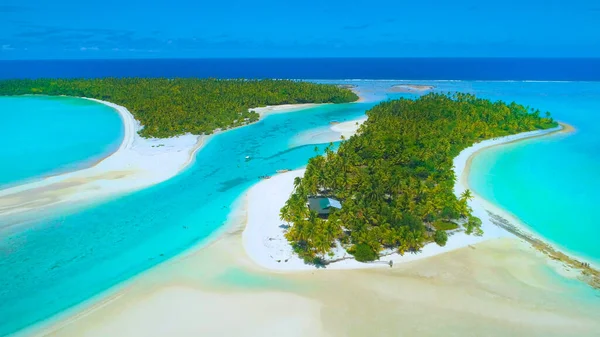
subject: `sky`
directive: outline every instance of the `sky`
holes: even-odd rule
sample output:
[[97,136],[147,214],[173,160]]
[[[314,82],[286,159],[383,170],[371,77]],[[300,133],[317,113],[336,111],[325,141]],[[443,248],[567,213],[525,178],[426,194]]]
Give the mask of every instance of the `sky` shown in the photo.
[[600,0],[422,0],[418,1],[392,0],[353,1],[349,0],[256,0],[252,1],[230,0],[110,0],[94,1],[68,0],[1,0],[0,5],[0,59],[180,58],[233,57],[600,57]]

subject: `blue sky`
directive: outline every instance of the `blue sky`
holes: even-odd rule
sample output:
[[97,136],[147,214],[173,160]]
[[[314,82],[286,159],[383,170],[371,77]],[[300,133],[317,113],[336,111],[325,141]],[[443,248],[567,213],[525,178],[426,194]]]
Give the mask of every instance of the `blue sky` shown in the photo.
[[372,1],[308,0],[299,1],[269,0],[242,1],[238,0],[183,0],[175,1],[105,0],[92,3],[79,0],[1,0],[0,5],[0,59],[146,58],[249,57],[552,57],[600,57],[600,0],[507,0],[503,1],[469,0]]

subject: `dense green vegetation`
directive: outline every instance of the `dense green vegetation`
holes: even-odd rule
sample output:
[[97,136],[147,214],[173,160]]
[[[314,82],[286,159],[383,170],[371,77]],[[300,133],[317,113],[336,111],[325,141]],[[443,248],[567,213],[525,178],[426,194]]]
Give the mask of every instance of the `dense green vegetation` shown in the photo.
[[144,127],[140,134],[147,137],[168,137],[185,133],[200,134],[209,134],[218,129],[226,129],[258,120],[258,114],[248,109],[269,105],[309,103],[340,103],[356,101],[358,97],[350,90],[332,85],[319,84],[287,80],[231,80],[180,78],[175,79],[155,78],[106,78],[102,79],[57,79],[11,80],[0,81],[0,95],[20,95],[29,94],[62,95],[93,98],[104,100],[126,107]]
[[[281,210],[281,218],[293,224],[286,233],[296,252],[308,262],[323,260],[335,245],[337,241],[360,261],[374,260],[383,252],[397,251],[402,254],[408,251],[418,251],[425,243],[434,241],[444,246],[447,239],[446,230],[463,227],[466,233],[481,234],[481,220],[472,216],[467,202],[472,196],[468,190],[459,197],[454,195],[455,175],[453,169],[453,159],[464,149],[481,140],[539,129],[544,129],[557,126],[548,113],[542,118],[539,112],[514,103],[493,102],[466,94],[457,93],[452,95],[428,94],[416,100],[403,99],[381,103],[367,112],[368,120],[360,129],[359,133],[340,145],[336,154],[328,148],[324,155],[310,159],[304,177],[296,179],[294,192]],[[307,197],[317,195],[332,197],[342,201],[342,210],[333,209],[328,219],[321,218],[307,208]]]
[[432,225],[436,230],[440,230],[445,231],[456,229],[459,227],[455,222],[441,219],[440,219],[433,222]]
[[434,233],[433,237],[434,241],[435,242],[440,246],[445,246],[446,243],[448,238],[446,231],[442,230],[436,230]]

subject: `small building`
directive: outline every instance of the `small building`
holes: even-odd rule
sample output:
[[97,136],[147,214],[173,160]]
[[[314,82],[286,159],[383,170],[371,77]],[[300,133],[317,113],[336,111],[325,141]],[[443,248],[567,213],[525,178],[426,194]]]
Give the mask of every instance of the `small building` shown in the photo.
[[341,209],[341,205],[340,201],[332,198],[326,197],[308,197],[308,203],[309,209],[316,212],[320,216],[327,217],[330,213],[332,208]]

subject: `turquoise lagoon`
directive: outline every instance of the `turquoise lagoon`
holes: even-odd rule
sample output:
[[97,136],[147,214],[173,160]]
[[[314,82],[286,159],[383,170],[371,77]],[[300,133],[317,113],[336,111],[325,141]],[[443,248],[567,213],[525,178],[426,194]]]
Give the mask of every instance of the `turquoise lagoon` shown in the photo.
[[[82,302],[204,241],[223,227],[235,201],[261,176],[275,173],[277,169],[302,167],[315,153],[315,145],[290,147],[290,142],[298,133],[322,127],[333,120],[342,121],[359,117],[376,103],[356,103],[339,105],[328,105],[306,110],[270,116],[254,124],[220,134],[211,139],[197,155],[194,163],[179,175],[158,185],[104,202],[38,219],[34,216],[17,232],[1,232],[0,251],[0,336],[10,333],[40,321]],[[564,220],[548,223],[536,211],[551,200],[554,207],[571,197],[570,193],[581,193],[590,199],[599,198],[588,189],[593,178],[598,178],[598,141],[593,123],[596,119],[593,109],[600,104],[599,84],[577,83],[533,83],[435,82],[437,90],[473,92],[487,97],[514,100],[552,111],[556,117],[578,127],[578,133],[567,137],[536,140],[519,144],[513,150],[521,152],[521,169],[532,170],[524,180],[515,180],[515,176],[491,171],[509,161],[513,149],[486,153],[474,163],[475,168],[470,179],[474,190],[522,218],[535,230],[566,247],[587,256],[594,256],[594,248],[580,242],[574,234],[572,241],[550,235],[565,229],[542,229],[549,226],[571,229],[586,225],[589,232],[594,230],[593,224],[580,221],[591,218],[594,200],[582,200],[577,218],[570,218],[573,206],[561,205],[565,213],[555,214]],[[370,93],[374,99],[414,95],[386,94],[386,88],[402,81],[351,81]],[[529,201],[528,208],[512,204],[510,198]],[[566,177],[571,189],[565,190],[560,178]],[[523,184],[528,187],[529,198],[523,192]],[[570,158],[565,152],[575,152]],[[542,199],[537,193],[546,193]],[[246,155],[253,159],[245,162]]]
[[525,226],[547,240],[567,251],[596,265],[600,265],[599,223],[595,211],[600,203],[600,134],[600,83],[579,83],[575,82],[559,83],[527,83],[472,84],[471,90],[481,96],[516,101],[544,111],[550,111],[557,120],[566,122],[576,128],[575,133],[538,138],[487,149],[474,158],[468,182],[474,191],[488,200],[500,206],[520,219]]
[[45,176],[79,169],[89,166],[113,152],[118,148],[123,138],[124,129],[119,115],[111,108],[99,103],[77,98],[33,96],[23,96],[19,97],[0,97],[0,142],[4,145],[0,153],[0,189]]
[[[182,173],[170,180],[138,192],[116,198],[110,201],[41,219],[30,219],[25,230],[14,233],[2,233],[0,244],[0,335],[4,335],[39,321],[81,302],[201,242],[223,227],[235,201],[246,189],[259,180],[258,176],[274,174],[277,169],[302,167],[315,153],[315,145],[288,148],[289,140],[297,133],[324,125],[333,120],[343,121],[361,116],[373,103],[354,104],[330,105],[289,113],[272,115],[254,124],[217,135],[199,152],[194,163]],[[252,157],[251,161],[245,161],[246,156]]]

